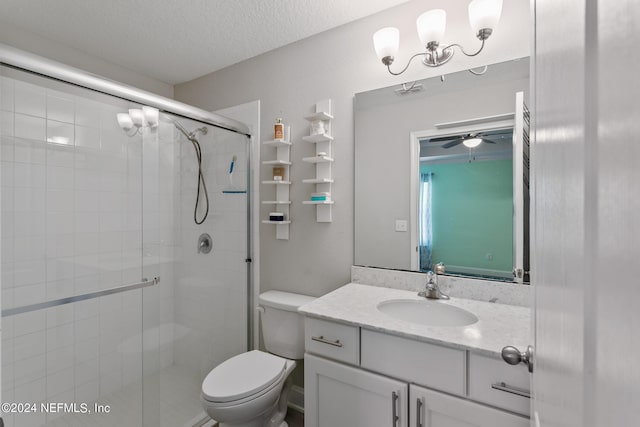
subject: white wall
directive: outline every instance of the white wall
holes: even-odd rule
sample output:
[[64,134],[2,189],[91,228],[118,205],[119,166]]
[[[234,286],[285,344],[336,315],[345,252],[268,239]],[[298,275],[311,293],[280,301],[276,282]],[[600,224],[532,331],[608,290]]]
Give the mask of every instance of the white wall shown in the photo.
[[131,70],[114,63],[109,62],[99,57],[99,53],[91,54],[66,46],[25,31],[4,22],[0,27],[0,42],[42,56],[110,79],[137,87],[169,98],[173,98],[173,86],[169,84]]
[[[528,0],[506,0],[500,25],[489,40],[485,52],[476,57],[467,58],[458,53],[450,63],[440,69],[428,69],[415,62],[404,76],[392,77],[376,57],[372,44],[372,34],[383,26],[398,26],[401,32],[401,48],[394,69],[402,67],[411,54],[421,50],[415,30],[415,20],[420,13],[435,7],[445,8],[448,13],[447,40],[459,42],[471,49],[479,45],[468,25],[467,2],[439,0],[416,0],[275,50],[187,83],[175,86],[175,99],[212,110],[261,99],[261,132],[264,139],[271,139],[275,117],[281,117],[292,126],[292,197],[290,241],[275,240],[273,226],[262,226],[260,236],[262,290],[281,289],[312,295],[321,295],[349,281],[351,265],[353,261],[354,212],[353,208],[354,186],[353,95],[357,92],[525,56],[529,54],[531,20]],[[332,98],[335,118],[333,122],[334,148],[334,183],[332,197],[335,202],[332,224],[315,223],[315,208],[301,204],[312,190],[311,184],[301,184],[302,179],[312,177],[314,165],[301,163],[301,158],[315,154],[311,145],[301,142],[301,136],[308,134],[308,124],[302,117],[312,112],[315,102],[327,98]],[[269,150],[262,150],[264,161],[274,154]],[[261,179],[268,179],[270,170],[264,167]],[[261,193],[266,196],[273,189],[261,188]],[[261,208],[261,216],[266,217],[269,208]]]

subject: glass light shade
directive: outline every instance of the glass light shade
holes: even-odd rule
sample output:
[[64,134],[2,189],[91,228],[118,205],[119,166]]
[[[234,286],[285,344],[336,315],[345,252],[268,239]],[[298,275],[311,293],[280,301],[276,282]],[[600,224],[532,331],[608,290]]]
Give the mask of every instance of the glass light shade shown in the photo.
[[159,120],[159,110],[155,108],[147,106],[143,106],[142,109],[143,116],[146,123],[149,127],[154,128],[158,126]]
[[476,35],[481,29],[494,29],[499,21],[501,15],[503,0],[473,0],[468,7],[470,25]]
[[482,141],[482,139],[480,138],[471,138],[463,140],[463,143],[466,147],[473,148],[478,146]]
[[129,114],[127,113],[118,113],[117,116],[117,120],[118,124],[122,129],[126,131],[130,130],[133,126],[133,122]]
[[399,29],[392,27],[387,27],[379,30],[373,35],[374,48],[379,59],[382,59],[388,56],[394,57],[398,51],[399,47]]
[[144,117],[142,110],[138,109],[129,109],[129,115],[133,123],[136,127],[140,127],[143,125]]
[[435,9],[426,12],[419,16],[416,22],[418,34],[421,42],[425,46],[432,41],[438,43],[443,40],[446,26],[446,12],[441,9]]

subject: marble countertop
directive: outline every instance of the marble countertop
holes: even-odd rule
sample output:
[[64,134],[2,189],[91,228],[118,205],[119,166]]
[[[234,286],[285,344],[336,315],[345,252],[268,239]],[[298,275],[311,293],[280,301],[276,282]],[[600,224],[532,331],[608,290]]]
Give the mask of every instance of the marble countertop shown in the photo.
[[402,299],[425,300],[412,291],[350,283],[301,307],[298,311],[303,315],[355,325],[368,329],[375,330],[409,338],[465,349],[493,356],[500,355],[501,349],[508,344],[524,350],[531,343],[530,332],[530,308],[458,298],[437,301],[438,303],[453,305],[471,312],[480,319],[472,325],[459,327],[434,327],[417,324],[393,318],[379,311],[376,306],[385,300]]

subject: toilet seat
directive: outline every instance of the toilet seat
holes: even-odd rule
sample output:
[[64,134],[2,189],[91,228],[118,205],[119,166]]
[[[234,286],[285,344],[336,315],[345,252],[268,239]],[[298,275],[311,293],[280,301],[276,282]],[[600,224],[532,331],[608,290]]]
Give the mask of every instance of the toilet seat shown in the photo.
[[224,362],[210,372],[205,379],[202,386],[202,398],[210,402],[217,402],[221,403],[237,401],[258,394],[279,381],[285,375],[286,359],[257,350],[253,350],[233,357]]

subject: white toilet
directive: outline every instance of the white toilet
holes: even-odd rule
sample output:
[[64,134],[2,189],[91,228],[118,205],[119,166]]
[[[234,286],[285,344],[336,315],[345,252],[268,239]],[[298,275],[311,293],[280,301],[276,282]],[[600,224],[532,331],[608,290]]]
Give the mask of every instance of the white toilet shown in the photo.
[[295,359],[302,359],[304,355],[304,318],[296,312],[299,307],[314,300],[314,297],[279,291],[267,291],[259,296],[264,342],[267,352],[254,350],[230,358],[212,370],[203,381],[201,398],[204,409],[211,418],[219,422],[221,427],[288,427],[284,420],[287,410],[288,393],[291,387],[289,376],[296,365]]

